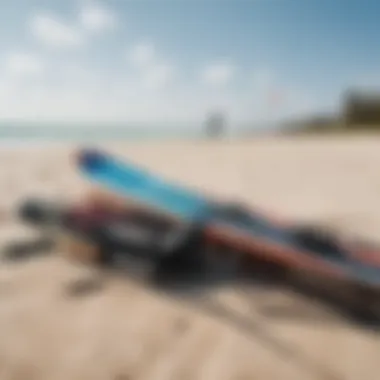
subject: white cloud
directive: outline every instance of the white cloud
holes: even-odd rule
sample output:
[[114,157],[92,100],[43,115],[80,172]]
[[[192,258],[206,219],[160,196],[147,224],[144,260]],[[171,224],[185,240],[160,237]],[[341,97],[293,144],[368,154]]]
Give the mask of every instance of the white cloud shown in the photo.
[[200,83],[187,84],[179,81],[173,81],[174,67],[164,65],[150,66],[150,70],[144,70],[141,77],[126,73],[125,78],[103,73],[84,66],[63,64],[61,68],[56,70],[56,75],[62,76],[65,72],[63,83],[49,83],[46,78],[40,81],[11,81],[0,83],[0,118],[23,119],[42,122],[83,122],[108,123],[119,122],[138,125],[139,123],[153,126],[186,125],[201,126],[207,113],[211,110],[219,109],[225,112],[232,126],[279,120],[284,117],[295,116],[308,110],[317,111],[317,103],[310,104],[302,91],[291,91],[288,87],[286,102],[279,106],[268,104],[268,99],[248,86],[242,89],[231,89],[227,91],[215,91],[206,88]]
[[150,43],[138,43],[127,53],[127,59],[137,71],[137,76],[144,87],[148,89],[157,89],[165,87],[173,79],[176,69],[174,65],[163,60],[157,53],[155,46]]
[[32,35],[43,44],[53,47],[77,47],[83,44],[85,41],[84,35],[82,33],[76,26],[68,24],[61,20],[55,15],[48,13],[39,13],[32,16],[29,23],[30,30]]
[[[260,75],[261,81],[246,81],[243,87],[232,86],[223,91],[217,91],[211,86],[205,86],[201,81],[187,82],[182,81],[177,67],[161,57],[153,45],[139,44],[132,49],[129,58],[134,57],[137,65],[132,71],[125,70],[125,75],[113,75],[113,71],[97,71],[94,67],[82,66],[77,62],[62,62],[46,75],[41,76],[45,68],[44,61],[37,55],[30,53],[14,52],[6,57],[3,76],[0,69],[0,118],[23,119],[42,122],[88,122],[103,123],[122,122],[131,124],[174,125],[182,124],[200,126],[209,110],[220,109],[224,111],[232,124],[262,122],[266,120],[278,120],[285,116],[294,115],[315,106],[306,103],[302,91],[290,91],[289,86],[280,85],[280,81],[268,80],[269,75]],[[208,84],[219,85],[225,84],[232,80],[235,69],[232,65],[210,65],[203,73]],[[18,77],[35,77],[34,81],[18,80]],[[286,96],[286,102],[278,101],[281,96],[281,90]],[[274,82],[269,87],[256,85],[260,83]]]
[[114,27],[116,22],[116,16],[114,12],[110,9],[104,6],[94,2],[86,2],[81,10],[79,18],[82,25],[86,30],[93,32],[100,32]]
[[216,63],[208,65],[201,71],[201,80],[205,83],[214,86],[223,86],[230,82],[235,74],[236,70],[235,66],[229,63],[222,62],[220,63]]
[[147,87],[151,89],[156,89],[164,87],[169,84],[169,83],[173,78],[175,72],[175,68],[173,66],[164,64],[158,64],[149,68],[143,72],[142,78],[143,84]]
[[276,76],[274,72],[270,69],[266,68],[261,68],[253,70],[252,81],[253,86],[258,89],[262,89],[271,87],[271,86],[275,85],[276,81]]
[[5,75],[14,77],[35,76],[41,74],[44,70],[45,65],[42,59],[37,55],[29,53],[21,52],[14,52],[8,54],[5,59],[4,69],[5,71]]
[[152,44],[148,43],[141,43],[134,46],[127,55],[127,59],[135,66],[139,68],[144,67],[145,67],[151,64],[155,61],[156,57],[155,47]]

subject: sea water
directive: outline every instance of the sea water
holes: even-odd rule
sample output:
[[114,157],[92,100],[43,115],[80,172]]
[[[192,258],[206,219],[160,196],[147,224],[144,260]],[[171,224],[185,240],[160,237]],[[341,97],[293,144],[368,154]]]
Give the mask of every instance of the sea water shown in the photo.
[[[115,141],[122,142],[158,140],[202,140],[206,138],[205,132],[201,125],[181,125],[168,127],[159,125],[144,126],[127,125],[85,124],[69,125],[26,123],[14,123],[0,122],[0,147],[22,147],[41,146],[41,144],[54,143],[95,144]],[[226,131],[222,138],[239,137],[245,138],[251,136],[252,131],[257,135],[262,131],[269,132],[272,128],[268,125],[254,128],[234,128]]]
[[131,126],[117,126],[99,125],[95,126],[89,125],[67,126],[45,125],[26,125],[22,126],[12,125],[0,124],[0,144],[3,146],[9,144],[19,144],[45,142],[52,142],[56,141],[81,143],[86,142],[100,142],[116,140],[124,140],[128,141],[139,140],[165,140],[174,138],[197,138],[202,136],[202,132],[198,129],[194,128],[181,128],[173,129],[153,127],[138,128]]

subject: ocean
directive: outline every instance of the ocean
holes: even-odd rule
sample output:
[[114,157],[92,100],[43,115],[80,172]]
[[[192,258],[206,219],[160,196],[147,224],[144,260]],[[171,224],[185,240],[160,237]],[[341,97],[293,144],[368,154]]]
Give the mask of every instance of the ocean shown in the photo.
[[[206,138],[204,127],[198,125],[192,126],[182,125],[175,127],[155,126],[142,126],[138,127],[130,125],[91,125],[87,124],[69,125],[45,124],[16,123],[0,122],[0,147],[6,147],[39,145],[49,143],[66,143],[95,144],[112,141],[135,141],[183,139],[190,140],[201,140]],[[272,129],[269,125],[258,128],[236,128],[225,131],[224,138],[235,137],[245,137],[250,136],[253,131],[256,135],[260,131],[268,132]]]
[[36,142],[40,141],[85,142],[98,142],[110,140],[153,140],[183,138],[198,138],[202,137],[202,131],[195,128],[182,128],[172,129],[152,127],[136,128],[125,126],[109,126],[105,125],[99,126],[84,125],[72,126],[36,125],[19,126],[17,125],[4,125],[0,124],[0,143],[3,145],[8,142]]

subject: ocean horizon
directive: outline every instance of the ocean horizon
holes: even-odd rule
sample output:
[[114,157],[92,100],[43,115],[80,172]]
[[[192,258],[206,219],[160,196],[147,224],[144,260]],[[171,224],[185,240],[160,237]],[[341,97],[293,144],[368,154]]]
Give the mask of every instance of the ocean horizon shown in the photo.
[[88,140],[95,141],[121,139],[134,140],[149,139],[186,138],[202,137],[204,131],[194,128],[170,128],[148,127],[140,128],[128,126],[96,125],[59,126],[53,125],[8,125],[0,124],[0,141],[40,140],[65,141],[84,141]]
[[[204,126],[198,125],[190,126],[164,127],[155,125],[149,126],[115,125],[99,124],[95,125],[93,124],[63,125],[42,123],[44,124],[30,123],[0,122],[0,146],[3,147],[39,145],[49,143],[80,143],[87,144],[114,141],[152,141],[184,139],[187,140],[201,140],[207,138],[206,132]],[[261,131],[268,132],[272,129],[269,125],[262,128],[227,128],[222,136],[223,138],[234,137],[245,137]]]

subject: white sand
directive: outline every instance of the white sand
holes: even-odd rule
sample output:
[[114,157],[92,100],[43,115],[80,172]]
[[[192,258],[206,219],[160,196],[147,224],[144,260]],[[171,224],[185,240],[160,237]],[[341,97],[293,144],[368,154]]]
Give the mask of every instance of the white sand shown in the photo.
[[[266,318],[258,311],[265,305],[276,303],[301,306],[306,303],[294,296],[270,294],[254,291],[250,297],[228,289],[219,292],[220,301],[260,326],[259,330],[253,325],[250,333],[184,304],[149,293],[126,280],[108,279],[103,290],[82,298],[67,295],[67,285],[92,273],[88,268],[79,268],[55,256],[17,264],[3,264],[0,268],[0,379],[50,380],[85,379],[181,380],[190,379],[214,380],[237,379],[355,379],[377,380],[380,360],[380,342],[377,336],[330,317],[323,323],[311,317],[318,314],[318,307],[310,318]],[[130,144],[110,144],[107,148],[170,178],[223,197],[240,199],[281,216],[321,222],[341,230],[379,240],[380,214],[380,138],[364,137],[359,138],[299,139],[260,139],[242,142],[181,142]],[[86,185],[70,165],[69,153],[73,147],[53,146],[42,149],[0,150],[1,167],[0,176],[0,235],[3,242],[29,232],[18,224],[11,215],[12,208],[24,195],[37,194],[78,198]],[[266,332],[271,334],[274,342],[266,342]]]

